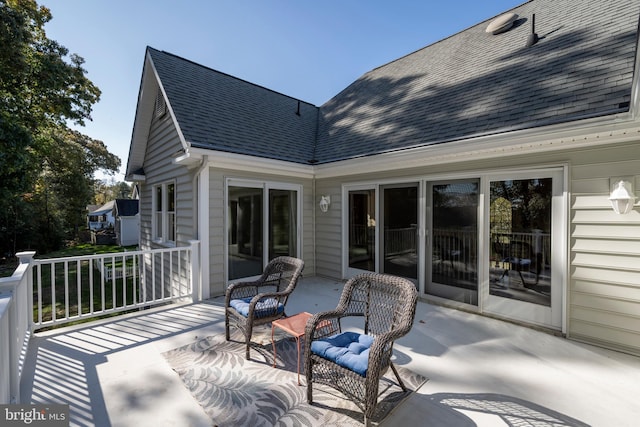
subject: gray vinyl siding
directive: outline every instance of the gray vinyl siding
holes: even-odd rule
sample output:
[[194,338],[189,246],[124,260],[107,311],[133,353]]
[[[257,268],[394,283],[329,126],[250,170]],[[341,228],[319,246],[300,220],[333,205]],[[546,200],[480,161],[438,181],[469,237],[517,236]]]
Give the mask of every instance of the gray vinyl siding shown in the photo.
[[[316,209],[316,260],[317,262],[316,271],[319,276],[339,279],[342,278],[342,203],[341,182],[336,180],[319,180],[316,184],[316,191],[317,195],[314,208]],[[320,211],[318,204],[322,195],[328,195],[332,198],[330,206],[326,214]]]
[[169,114],[165,114],[161,119],[152,121],[144,164],[146,180],[141,186],[141,201],[140,218],[141,248],[147,249],[159,246],[153,242],[152,227],[152,191],[154,185],[172,181],[176,182],[176,246],[187,246],[190,240],[194,238],[195,226],[194,222],[193,183],[193,176],[186,167],[174,164],[167,153],[175,153],[182,148],[178,134]]
[[228,178],[243,180],[269,181],[300,185],[302,186],[302,243],[301,252],[305,265],[303,272],[304,276],[315,276],[314,225],[314,209],[313,182],[309,179],[292,178],[283,176],[209,168],[209,192],[210,196],[209,203],[209,235],[210,243],[209,248],[211,261],[209,279],[211,296],[224,294],[226,287],[224,280],[227,267],[224,262],[225,244],[225,215],[226,211],[224,190],[225,182]]
[[628,215],[618,215],[613,212],[608,199],[610,177],[633,176],[636,196],[640,196],[640,141],[607,147],[514,156],[452,164],[444,164],[408,170],[362,175],[342,179],[323,179],[316,182],[317,200],[323,194],[330,194],[332,203],[329,212],[323,214],[317,208],[316,221],[317,245],[317,274],[342,279],[342,226],[341,219],[342,185],[367,182],[372,183],[406,178],[408,182],[435,175],[456,178],[459,174],[477,171],[526,168],[563,164],[568,164],[569,180],[567,191],[569,195],[567,265],[566,302],[564,317],[567,323],[567,337],[640,355],[640,210],[638,206]]
[[640,169],[640,142],[615,149],[591,150],[576,154],[571,170],[572,195],[571,200],[569,311],[569,324],[568,335],[572,338],[629,352],[640,354],[640,213],[637,208],[627,215],[617,215],[611,209],[608,198],[610,177],[625,176],[635,176],[634,186],[637,196],[640,185],[639,173]]
[[[167,153],[176,153],[181,147],[177,131],[168,113],[161,118],[152,122],[144,164],[146,180],[140,187],[140,249],[151,249],[165,247],[161,244],[153,241],[152,217],[153,213],[152,204],[152,192],[155,185],[171,181],[176,183],[176,246],[189,246],[189,240],[194,239],[194,224],[192,176],[188,172],[186,167],[173,164]],[[168,277],[169,273],[173,272],[172,279],[156,285],[156,289],[147,288],[147,295],[169,295],[169,286],[179,287],[185,285],[189,278],[189,273],[186,269],[190,264],[190,259],[186,256],[179,260],[174,256],[170,261],[167,257],[164,261],[157,259],[152,263],[150,259],[145,260],[146,273],[151,277],[152,265],[156,270],[156,277]],[[164,271],[160,270],[164,265]]]

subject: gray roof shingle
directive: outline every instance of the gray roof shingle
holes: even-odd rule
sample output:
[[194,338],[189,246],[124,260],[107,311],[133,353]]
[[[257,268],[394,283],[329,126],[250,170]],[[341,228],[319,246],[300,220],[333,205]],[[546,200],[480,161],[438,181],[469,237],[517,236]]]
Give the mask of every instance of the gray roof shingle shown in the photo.
[[[513,9],[519,18],[514,28],[497,36],[485,32],[489,20],[367,73],[321,107],[321,120],[319,126],[317,160],[322,163],[462,139],[478,135],[487,135],[627,111],[629,107],[637,43],[638,18],[640,2],[629,0],[590,1],[578,0],[534,0]],[[531,15],[536,13],[535,30],[540,38],[537,44],[526,48],[526,42],[531,30]]]
[[[458,140],[480,135],[488,135],[628,111],[631,93],[638,38],[640,3],[634,0],[532,0],[511,10],[519,15],[512,30],[496,35],[484,32],[491,19],[368,72],[319,108],[304,102],[300,103],[300,115],[296,115],[298,100],[155,49],[148,49],[186,140],[193,146],[300,163],[323,163]],[[531,28],[531,18],[534,13],[539,42],[530,47],[525,47]]]
[[147,48],[186,141],[194,147],[244,154],[305,164],[313,155],[318,108],[290,97],[203,66],[168,53]]

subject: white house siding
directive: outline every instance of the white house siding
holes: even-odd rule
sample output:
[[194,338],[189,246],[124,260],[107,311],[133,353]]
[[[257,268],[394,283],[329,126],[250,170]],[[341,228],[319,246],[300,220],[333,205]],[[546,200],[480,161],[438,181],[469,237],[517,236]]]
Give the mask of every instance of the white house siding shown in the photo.
[[225,183],[228,178],[243,180],[268,181],[302,185],[302,245],[301,250],[305,265],[302,275],[311,276],[315,275],[315,264],[313,219],[313,183],[311,179],[290,178],[286,176],[272,175],[243,171],[215,168],[209,168],[209,208],[210,216],[209,230],[210,272],[209,279],[211,296],[224,294],[226,287],[226,283],[224,283],[225,273],[227,267],[224,262],[225,240],[225,216],[226,210],[224,193],[225,189]]
[[331,207],[327,213],[321,213],[316,205],[317,261],[316,271],[320,275],[342,278],[342,242],[341,217],[342,185],[367,182],[378,182],[405,178],[408,182],[436,176],[440,178],[457,178],[461,175],[489,170],[498,171],[508,168],[519,169],[567,164],[570,171],[568,189],[570,199],[568,232],[567,301],[565,313],[567,337],[640,355],[640,208],[636,207],[629,215],[616,215],[608,202],[610,177],[634,175],[636,195],[640,197],[640,141],[602,148],[561,151],[467,162],[433,165],[407,170],[346,177],[342,179],[320,179],[316,182],[317,202],[321,194],[331,194]]

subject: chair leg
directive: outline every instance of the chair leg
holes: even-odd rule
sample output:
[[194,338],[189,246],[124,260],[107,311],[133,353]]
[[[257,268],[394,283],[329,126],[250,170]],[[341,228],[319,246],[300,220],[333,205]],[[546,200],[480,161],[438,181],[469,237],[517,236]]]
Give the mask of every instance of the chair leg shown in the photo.
[[310,358],[309,360],[307,360],[306,376],[307,388],[307,400],[308,404],[312,404],[313,402],[313,395],[312,384],[313,380],[312,365],[313,363]]
[[392,363],[391,362],[390,366],[398,382],[398,383],[404,392],[407,392],[407,389],[399,375],[399,374],[394,364]]
[[250,360],[250,347],[252,334],[252,330],[253,326],[251,322],[250,321],[248,325],[245,329],[245,333],[246,351],[246,360]]
[[230,339],[230,326],[228,313],[225,317],[225,333],[226,341],[229,341]]

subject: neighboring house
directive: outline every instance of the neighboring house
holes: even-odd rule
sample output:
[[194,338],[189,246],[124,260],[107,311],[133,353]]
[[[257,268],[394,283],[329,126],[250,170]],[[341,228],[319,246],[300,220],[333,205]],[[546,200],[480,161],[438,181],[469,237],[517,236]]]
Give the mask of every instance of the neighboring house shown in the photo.
[[[412,279],[425,300],[559,332],[570,338],[640,355],[640,207],[624,215],[613,212],[609,197],[620,180],[637,196],[640,188],[640,151],[638,30],[640,3],[629,0],[532,0],[507,12],[518,14],[510,29],[494,35],[486,29],[501,24],[492,18],[366,73],[320,108],[151,47],[146,52],[126,176],[138,185],[140,197],[140,247],[184,246],[192,238],[201,241],[201,270],[206,295],[221,295],[229,282],[258,274],[269,259],[284,253],[305,259],[305,274],[345,279],[361,271],[387,272]],[[537,40],[531,36],[534,13]]]
[[123,246],[129,246],[138,245],[139,241],[139,200],[131,199],[116,199],[113,209],[113,214],[115,218],[115,230],[116,244]]
[[115,224],[115,219],[113,211],[114,209],[115,201],[109,201],[103,205],[95,208],[88,213],[88,222],[89,230],[95,231],[108,228],[113,228]]

